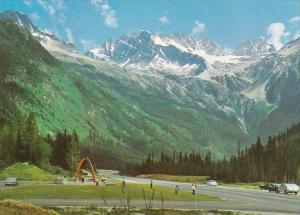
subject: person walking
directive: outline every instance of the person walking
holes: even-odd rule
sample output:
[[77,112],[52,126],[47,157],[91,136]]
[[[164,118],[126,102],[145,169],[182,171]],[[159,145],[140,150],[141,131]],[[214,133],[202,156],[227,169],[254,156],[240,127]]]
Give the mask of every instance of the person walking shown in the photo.
[[196,193],[196,185],[194,184],[192,184],[192,193],[194,197],[195,210],[197,210],[197,206]]
[[192,185],[192,193],[195,197],[196,193],[196,187],[193,183]]
[[153,182],[151,178],[150,185],[151,190],[153,187]]
[[126,183],[124,177],[123,178],[122,183],[122,187],[125,188],[126,187]]
[[179,185],[175,185],[175,195],[177,195],[179,191]]

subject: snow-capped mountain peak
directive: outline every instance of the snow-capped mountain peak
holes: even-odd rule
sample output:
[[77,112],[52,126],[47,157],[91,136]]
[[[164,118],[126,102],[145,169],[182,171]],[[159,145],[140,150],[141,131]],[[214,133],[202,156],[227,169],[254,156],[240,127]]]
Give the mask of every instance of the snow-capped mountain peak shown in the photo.
[[23,27],[29,31],[29,32],[34,33],[40,32],[40,31],[31,21],[26,15],[20,12],[16,11],[4,11],[6,12],[0,13],[0,19],[9,19],[14,21],[19,25]]
[[234,53],[235,55],[244,56],[251,56],[259,54],[268,54],[276,51],[275,47],[271,44],[268,43],[264,40],[260,38],[256,39],[254,39],[246,41],[241,44],[235,49]]
[[99,47],[92,49],[85,54],[92,58],[110,60],[115,62],[123,67],[128,66],[143,70],[157,70],[164,73],[174,73],[177,75],[197,76],[206,70],[209,65],[216,62],[225,63],[234,63],[238,56],[233,56],[219,45],[211,40],[205,39],[198,40],[189,35],[180,35],[176,34],[164,35],[158,35],[145,30],[141,30],[123,36],[115,40],[107,40]]
[[73,44],[67,43],[60,39],[54,35],[49,34],[41,30],[35,25],[32,22],[28,17],[27,15],[17,11],[6,11],[2,13],[0,13],[0,20],[7,19],[14,21],[15,23],[29,31],[40,43],[40,44],[55,56],[58,58],[68,61],[73,61],[79,58],[87,58],[87,57],[80,53]]

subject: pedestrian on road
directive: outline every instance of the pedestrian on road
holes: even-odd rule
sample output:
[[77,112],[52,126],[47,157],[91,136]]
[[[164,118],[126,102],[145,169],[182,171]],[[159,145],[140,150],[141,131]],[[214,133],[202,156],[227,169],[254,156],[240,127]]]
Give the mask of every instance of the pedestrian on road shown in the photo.
[[150,185],[151,190],[153,187],[153,182],[151,178]]
[[196,187],[193,183],[192,185],[192,194],[195,195],[196,195]]
[[122,183],[122,187],[125,188],[126,187],[126,183],[124,177],[123,178]]
[[175,195],[177,195],[179,191],[179,185],[175,185]]

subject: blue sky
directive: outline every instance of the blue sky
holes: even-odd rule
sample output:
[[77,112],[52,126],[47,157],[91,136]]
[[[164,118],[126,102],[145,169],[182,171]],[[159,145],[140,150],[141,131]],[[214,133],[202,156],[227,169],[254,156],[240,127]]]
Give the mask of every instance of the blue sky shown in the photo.
[[107,39],[112,38],[117,38],[124,34],[141,29],[148,30],[160,34],[176,33],[185,34],[190,34],[198,38],[207,38],[213,40],[227,48],[234,49],[237,45],[246,40],[254,38],[262,37],[279,48],[286,42],[300,35],[300,0],[248,0],[207,0],[203,1],[197,0],[0,0],[0,11],[11,10],[16,10],[27,14],[40,29],[57,35],[63,40],[74,43],[80,50],[85,51],[100,44]]

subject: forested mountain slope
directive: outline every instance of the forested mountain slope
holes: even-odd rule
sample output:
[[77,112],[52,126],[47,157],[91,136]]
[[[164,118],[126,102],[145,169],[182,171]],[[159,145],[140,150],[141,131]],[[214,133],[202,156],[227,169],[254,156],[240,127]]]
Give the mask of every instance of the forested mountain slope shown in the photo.
[[[13,119],[17,112],[36,112],[39,126],[43,133],[53,133],[58,129],[76,130],[83,139],[90,137],[88,142],[100,143],[112,148],[118,146],[119,150],[133,151],[132,157],[141,157],[147,152],[155,150],[171,150],[175,149],[186,150],[199,147],[204,149],[213,146],[217,152],[231,152],[229,137],[240,136],[241,140],[246,137],[241,136],[239,127],[233,127],[220,120],[208,116],[197,106],[183,96],[182,89],[172,85],[173,93],[165,90],[170,83],[162,81],[156,78],[144,79],[143,75],[128,76],[128,71],[124,70],[113,64],[98,62],[87,59],[83,59],[81,63],[68,63],[57,60],[49,54],[29,32],[10,21],[0,20],[1,33],[0,42],[1,62],[6,62],[1,65],[1,91],[2,95],[1,100],[1,121],[9,121]],[[221,131],[227,130],[227,141],[217,135]]]
[[[10,12],[0,16],[0,72],[1,80],[0,115],[2,123],[12,121],[17,114],[35,112],[41,132],[45,134],[66,128],[70,131],[76,130],[83,144],[97,144],[116,153],[128,160],[135,160],[143,157],[151,151],[163,151],[170,152],[174,150],[186,152],[197,148],[204,153],[211,151],[214,157],[221,157],[235,152],[237,142],[241,142],[242,147],[253,142],[258,134],[271,135],[300,118],[298,101],[299,89],[299,39],[291,42],[279,52],[264,56],[233,56],[232,60],[238,58],[238,63],[228,63],[217,61],[224,58],[224,52],[211,42],[202,40],[197,47],[206,49],[208,54],[216,54],[214,63],[210,64],[206,55],[183,54],[174,46],[168,48],[170,40],[166,40],[159,45],[165,47],[170,55],[164,56],[173,61],[184,55],[183,65],[191,59],[201,68],[201,75],[185,76],[175,75],[170,71],[160,71],[146,66],[147,70],[142,70],[137,67],[123,66],[111,60],[103,59],[94,59],[82,54],[71,44],[67,44],[56,37],[43,32],[33,25],[26,15],[15,12]],[[193,42],[190,37],[180,40],[176,37],[178,44],[188,45],[187,41]],[[146,41],[145,47],[157,45],[157,39],[155,45],[151,39]],[[151,52],[160,50],[155,47]],[[128,54],[135,54],[131,50]]]
[[262,182],[291,183],[300,182],[300,122],[293,125],[285,131],[275,136],[269,137],[265,144],[258,136],[256,143],[245,149],[238,147],[236,154],[229,159],[224,158],[217,161],[211,160],[211,154],[209,153],[202,157],[200,152],[194,151],[190,153],[175,152],[172,154],[161,153],[160,159],[155,159],[150,153],[146,160],[140,164],[134,166],[129,165],[127,169],[127,173],[135,175],[144,174],[154,174],[185,175],[206,175],[212,178],[228,182]]

